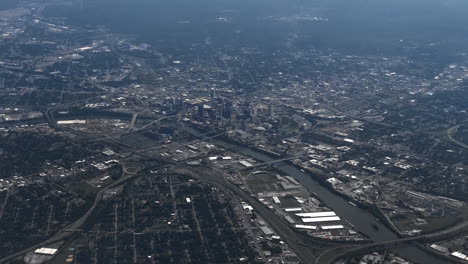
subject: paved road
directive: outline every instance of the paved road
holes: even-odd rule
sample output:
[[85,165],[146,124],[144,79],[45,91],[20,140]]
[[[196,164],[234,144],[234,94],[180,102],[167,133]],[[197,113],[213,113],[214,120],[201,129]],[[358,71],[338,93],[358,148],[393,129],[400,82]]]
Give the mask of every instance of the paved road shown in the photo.
[[303,158],[307,156],[301,155],[301,156],[297,156],[284,158],[270,161],[261,163],[256,163],[252,166],[249,167],[241,168],[241,170],[246,170],[260,167],[270,165],[284,161],[286,161]]
[[16,257],[20,256],[36,249],[40,247],[60,241],[70,236],[80,229],[85,222],[88,218],[94,211],[97,206],[102,199],[105,192],[112,188],[117,186],[131,179],[138,174],[130,174],[126,175],[125,170],[127,169],[123,168],[122,177],[115,182],[103,188],[96,194],[95,199],[93,204],[85,214],[75,222],[68,225],[59,230],[54,236],[44,241],[25,249],[10,255],[0,260],[0,264],[6,263],[10,260]]
[[139,113],[137,112],[132,114],[132,118],[128,129],[129,132],[133,131],[137,118]]
[[[313,259],[317,263],[328,263],[336,258],[339,249],[341,255],[354,252],[358,250],[372,249],[376,247],[388,247],[425,239],[431,239],[435,240],[439,237],[457,233],[461,230],[468,228],[468,223],[464,223],[436,233],[417,237],[369,244],[364,246],[348,245],[342,244],[338,247],[336,243],[329,243],[312,239],[294,232],[287,223],[276,215],[257,200],[247,194],[236,186],[224,180],[224,177],[220,177],[220,172],[216,172],[217,176],[213,173],[199,176],[200,179],[215,185],[222,189],[228,190],[252,205],[256,210],[288,244],[299,256],[306,263],[314,263]],[[75,222],[61,229],[56,235],[49,239],[33,246],[4,258],[0,260],[0,264],[5,263],[9,260],[33,250],[39,247],[59,241],[70,236],[83,225],[87,218],[91,215],[102,198],[104,192],[132,178],[135,175],[129,175],[122,178],[116,182],[100,190],[96,196],[93,206],[79,219]],[[49,125],[59,130],[67,130],[57,124],[53,116],[53,109],[42,110]]]
[[449,139],[449,140],[458,145],[464,148],[468,148],[468,145],[454,138],[453,136],[457,131],[460,126],[461,125],[457,125],[457,126],[452,127],[447,130],[447,135]]
[[[233,184],[227,181],[223,172],[212,169],[204,168],[179,168],[177,172],[189,174],[203,182],[206,182],[220,189],[233,194],[249,204],[254,208],[254,212],[262,217],[269,225],[289,246],[298,256],[304,263],[314,263],[318,256],[324,251],[336,249],[343,249],[355,247],[358,244],[350,243],[346,243],[314,239],[313,238],[294,231],[289,224],[259,201],[242,190]],[[322,259],[325,261],[319,263],[328,263],[326,259]]]
[[[316,259],[317,263],[330,263],[328,262],[320,262],[321,260],[334,261],[347,255],[351,255],[357,252],[370,252],[376,249],[395,247],[414,242],[434,241],[438,241],[443,239],[448,236],[454,236],[459,235],[461,231],[468,232],[468,222],[463,222],[461,223],[440,231],[429,234],[418,236],[387,241],[367,244],[352,248],[344,251],[338,252],[330,251],[326,252],[320,256]],[[433,251],[434,255],[438,255],[438,252]]]

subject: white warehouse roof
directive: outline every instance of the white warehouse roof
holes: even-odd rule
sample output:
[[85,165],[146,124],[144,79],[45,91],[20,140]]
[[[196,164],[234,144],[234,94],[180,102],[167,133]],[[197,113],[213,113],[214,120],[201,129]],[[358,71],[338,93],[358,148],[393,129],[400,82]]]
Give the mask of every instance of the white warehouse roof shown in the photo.
[[302,208],[298,207],[299,208],[285,208],[284,210],[287,212],[289,212],[302,211]]
[[280,204],[280,201],[278,197],[274,196],[272,197],[273,201],[277,204]]
[[295,228],[302,229],[316,230],[317,228],[316,226],[302,225],[297,224],[296,226],[295,224]]
[[242,160],[238,162],[245,167],[250,167],[254,166],[250,163],[244,160]]
[[48,248],[42,247],[44,248],[39,248],[34,251],[35,253],[39,254],[52,255],[56,253],[58,249]]
[[341,220],[340,217],[336,216],[333,216],[329,217],[324,217],[306,218],[302,218],[302,220],[304,223],[308,223],[323,222],[337,221]]
[[343,225],[331,225],[327,226],[321,226],[321,229],[326,230],[341,229],[345,228],[344,227]]
[[332,216],[336,216],[336,213],[332,211],[328,211],[326,212],[320,212],[302,213],[297,213],[296,215],[300,217],[305,217],[310,218],[321,217]]

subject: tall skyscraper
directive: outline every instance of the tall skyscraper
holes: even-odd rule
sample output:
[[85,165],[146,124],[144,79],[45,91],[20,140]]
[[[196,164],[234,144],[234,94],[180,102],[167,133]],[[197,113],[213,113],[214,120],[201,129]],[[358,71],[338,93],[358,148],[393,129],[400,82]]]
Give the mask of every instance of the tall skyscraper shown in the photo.
[[200,103],[202,104],[198,104],[197,107],[197,113],[198,117],[203,117],[204,113],[204,104]]
[[272,103],[270,102],[268,105],[268,115],[270,118],[274,116],[274,108]]

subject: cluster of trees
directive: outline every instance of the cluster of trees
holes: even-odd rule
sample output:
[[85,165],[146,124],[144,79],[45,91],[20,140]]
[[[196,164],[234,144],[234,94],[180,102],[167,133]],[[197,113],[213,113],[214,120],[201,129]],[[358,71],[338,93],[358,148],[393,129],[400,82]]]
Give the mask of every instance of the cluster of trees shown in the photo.
[[38,173],[46,161],[52,161],[59,164],[65,168],[69,168],[73,165],[75,161],[87,157],[93,153],[80,144],[57,134],[40,134],[36,132],[11,132],[0,137],[0,168],[0,178],[8,178],[17,175],[29,175],[34,173]]
[[[156,263],[234,263],[243,257],[247,257],[250,263],[256,263],[257,254],[250,245],[245,232],[236,229],[240,226],[231,205],[227,202],[218,200],[216,191],[210,186],[197,183],[188,184],[189,177],[183,176],[175,176],[149,175],[135,180],[132,185],[126,186],[123,197],[115,199],[100,210],[99,216],[95,218],[99,227],[97,244],[99,263],[114,263],[114,251],[115,211],[118,215],[117,261],[122,263],[131,262],[133,257],[133,205],[135,209],[136,225],[135,232],[139,233],[136,238],[136,244],[139,263],[148,263],[148,255]],[[93,262],[94,245],[83,248],[82,253],[77,254],[77,263],[88,263]],[[170,181],[174,188],[177,211],[177,218],[173,219],[173,202],[170,190]],[[192,197],[192,203],[186,203],[185,197]],[[167,225],[167,221],[172,221],[171,225]]]
[[464,124],[460,126],[454,136],[456,139],[468,145],[468,124]]
[[87,206],[82,199],[62,190],[59,191],[50,186],[45,184],[33,185],[16,189],[11,189],[6,203],[7,196],[5,192],[1,193],[0,200],[0,204],[5,205],[0,218],[0,258],[15,252],[46,239],[51,236],[59,229],[71,222],[79,218],[87,208]]
[[339,140],[329,136],[319,133],[309,132],[307,132],[302,135],[302,138],[305,142],[313,144],[319,144],[323,143],[338,146],[347,146],[351,145],[351,143]]

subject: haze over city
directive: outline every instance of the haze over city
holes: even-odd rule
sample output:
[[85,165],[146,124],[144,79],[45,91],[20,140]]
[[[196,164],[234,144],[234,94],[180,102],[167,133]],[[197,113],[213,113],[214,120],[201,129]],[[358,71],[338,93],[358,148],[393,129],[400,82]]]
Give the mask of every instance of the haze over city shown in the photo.
[[459,0],[197,0],[4,0],[0,2],[0,263],[47,263],[147,263],[152,264],[187,263],[228,263],[425,264],[468,263],[468,2]]

